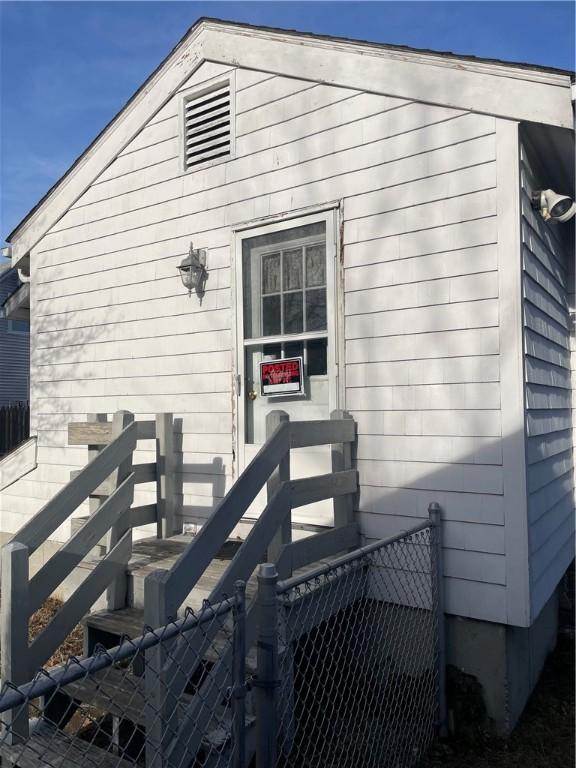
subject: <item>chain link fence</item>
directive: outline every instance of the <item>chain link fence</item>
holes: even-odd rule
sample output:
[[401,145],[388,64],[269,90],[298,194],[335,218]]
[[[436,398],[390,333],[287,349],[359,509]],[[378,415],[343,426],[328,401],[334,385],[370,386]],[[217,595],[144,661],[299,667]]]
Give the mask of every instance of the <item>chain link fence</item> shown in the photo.
[[277,749],[269,764],[289,768],[316,768],[350,766],[403,768],[416,765],[434,739],[440,716],[439,697],[438,593],[435,576],[435,527],[428,527],[391,543],[367,548],[303,580],[292,580],[279,585],[278,638]]
[[254,602],[246,610],[245,585],[238,583],[232,597],[157,629],[147,628],[138,639],[123,638],[116,648],[97,647],[89,658],[70,660],[62,667],[40,672],[30,684],[15,689],[6,683],[0,696],[2,766],[25,768],[84,766],[107,768],[357,768],[412,768],[426,751],[442,723],[444,708],[443,607],[440,587],[440,526],[437,518],[398,537],[366,546],[311,572],[280,582],[274,565],[261,565]]
[[[137,639],[125,639],[113,649],[98,646],[90,657],[82,659],[71,658],[62,667],[40,671],[32,682],[17,689],[5,683],[0,700],[2,727],[0,750],[3,766],[65,768],[76,766],[95,768],[124,768],[139,766],[193,765],[198,768],[231,768],[244,736],[245,713],[243,699],[234,694],[244,691],[245,672],[243,640],[245,626],[243,585],[238,585],[235,596],[213,606],[206,604],[198,614],[187,609],[185,617],[156,630],[149,628]],[[171,748],[176,742],[182,754],[171,756]]]

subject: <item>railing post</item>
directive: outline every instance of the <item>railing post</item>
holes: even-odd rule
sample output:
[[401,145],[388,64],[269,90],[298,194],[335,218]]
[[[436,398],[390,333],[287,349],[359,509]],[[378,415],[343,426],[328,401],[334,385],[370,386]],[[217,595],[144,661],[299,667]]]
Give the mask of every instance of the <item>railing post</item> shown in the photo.
[[[89,497],[89,511],[90,515],[94,514],[102,504],[102,498],[103,497],[91,494]],[[104,423],[108,421],[107,414],[101,413],[91,413],[87,415],[87,421],[90,422],[92,421],[100,423]],[[104,446],[102,445],[94,445],[88,444],[88,462],[90,462],[100,453]]]
[[176,518],[177,511],[175,473],[176,465],[174,447],[173,414],[169,413],[156,414],[156,455],[157,477],[157,538],[167,538],[180,532],[181,528]]
[[[29,606],[29,548],[15,540],[6,544],[2,549],[1,578],[2,593],[1,606],[1,672],[3,682],[11,682],[15,687],[27,683],[33,671],[29,669],[28,640]],[[27,703],[13,710],[5,711],[0,718],[6,728],[5,739],[7,744],[15,744],[28,738],[29,732]]]
[[[270,562],[277,562],[283,546],[291,544],[292,538],[292,520],[291,509],[284,519],[277,533],[270,542],[267,552],[267,557]],[[280,462],[278,467],[271,475],[267,483],[267,498],[269,502],[281,483],[290,481],[290,448]],[[281,410],[275,410],[268,413],[266,419],[266,436],[268,440],[280,423],[289,422],[289,415]],[[290,563],[286,560],[279,578],[289,578],[292,574]]]
[[256,768],[275,768],[277,756],[277,694],[279,665],[278,664],[278,641],[277,588],[278,574],[275,564],[263,564],[259,567],[257,600],[258,612],[257,667],[256,691],[257,743]]
[[[339,496],[334,498],[334,528],[348,525],[354,521],[354,506],[352,493],[344,496]],[[351,443],[337,443],[332,445],[332,472],[338,472],[352,469],[352,452]],[[341,410],[334,410],[331,414],[331,419],[335,420],[352,419],[352,416],[348,412]]]
[[232,707],[233,729],[233,747],[234,753],[233,768],[245,768],[246,762],[246,724],[245,717],[246,681],[245,661],[246,649],[246,604],[245,600],[246,586],[245,581],[237,580],[235,584],[234,591],[236,599],[233,611],[233,653],[232,676]]
[[167,595],[165,578],[168,571],[159,570],[147,575],[144,584],[144,611],[145,625],[155,631],[159,640],[154,647],[145,652],[145,666],[144,670],[145,682],[146,704],[145,713],[146,731],[145,768],[164,768],[168,765],[167,752],[171,739],[177,731],[177,722],[173,730],[168,731],[167,725],[174,712],[176,702],[170,694],[168,683],[164,669],[169,654],[166,640],[162,640],[164,629],[169,620],[167,613]]
[[[126,570],[123,575],[115,579],[107,589],[107,610],[115,610],[125,607],[126,603],[128,582]],[[106,537],[107,551],[109,553],[129,529],[128,516],[124,515],[124,522],[113,524]],[[119,411],[114,414],[112,421],[112,441],[117,438],[128,425],[134,422],[134,415],[127,411]],[[117,488],[132,471],[133,461],[133,452],[120,464],[112,475],[112,489]]]
[[441,506],[436,502],[431,502],[428,508],[430,521],[431,551],[432,610],[436,609],[436,622],[437,626],[436,643],[436,649],[437,669],[439,685],[438,696],[438,728],[440,736],[445,736],[447,732],[446,667],[445,609],[444,602],[443,562],[442,539]]

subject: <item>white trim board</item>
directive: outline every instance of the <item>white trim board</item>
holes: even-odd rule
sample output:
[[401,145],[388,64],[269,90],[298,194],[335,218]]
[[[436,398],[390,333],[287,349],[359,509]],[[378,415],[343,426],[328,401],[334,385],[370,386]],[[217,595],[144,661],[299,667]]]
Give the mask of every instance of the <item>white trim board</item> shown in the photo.
[[39,205],[15,231],[12,238],[12,265],[16,266],[25,260],[38,242],[185,82],[204,61],[208,61],[374,93],[404,98],[518,120],[527,120],[571,128],[573,124],[570,77],[559,73],[548,73],[523,67],[423,53],[388,49],[380,46],[242,26],[211,20],[200,20],[146,83]]
[[37,467],[37,436],[32,437],[5,456],[0,461],[0,492],[17,481]]
[[531,623],[530,609],[529,556],[525,439],[523,327],[522,318],[522,281],[520,223],[519,128],[518,123],[498,120],[496,130],[498,213],[498,263],[499,285],[501,399],[503,472],[504,486],[506,573],[506,618],[509,625],[528,627]]

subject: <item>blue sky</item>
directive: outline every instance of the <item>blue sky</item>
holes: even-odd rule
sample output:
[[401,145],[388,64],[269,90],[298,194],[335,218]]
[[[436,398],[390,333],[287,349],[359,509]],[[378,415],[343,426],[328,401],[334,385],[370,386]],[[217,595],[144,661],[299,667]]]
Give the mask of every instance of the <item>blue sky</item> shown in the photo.
[[154,69],[200,15],[320,33],[573,69],[575,41],[574,2],[518,2],[67,2],[0,2],[0,239],[4,239],[49,188],[60,177]]

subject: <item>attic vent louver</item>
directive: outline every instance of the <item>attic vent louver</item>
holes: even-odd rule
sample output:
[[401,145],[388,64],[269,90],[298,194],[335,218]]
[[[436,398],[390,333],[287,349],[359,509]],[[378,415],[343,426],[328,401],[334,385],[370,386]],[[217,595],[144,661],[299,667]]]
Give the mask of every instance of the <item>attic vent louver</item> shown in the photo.
[[203,163],[231,155],[231,106],[230,83],[227,81],[206,92],[191,97],[184,102],[184,134],[185,138],[184,155],[184,163],[186,170]]

